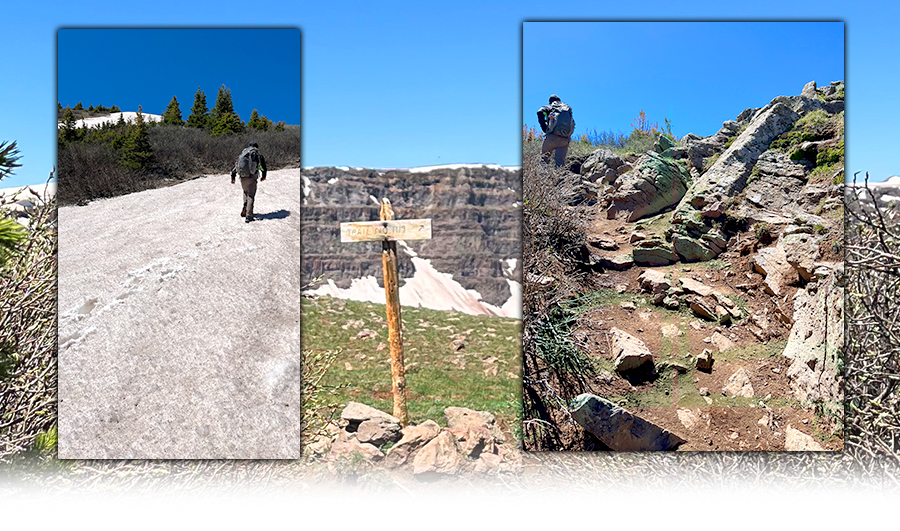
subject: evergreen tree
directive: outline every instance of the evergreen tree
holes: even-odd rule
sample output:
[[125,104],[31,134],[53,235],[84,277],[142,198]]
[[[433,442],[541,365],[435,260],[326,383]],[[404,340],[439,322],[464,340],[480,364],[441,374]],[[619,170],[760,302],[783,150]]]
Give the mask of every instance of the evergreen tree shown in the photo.
[[83,110],[83,107],[82,102],[79,101],[73,108],[73,110]]
[[152,150],[149,139],[149,134],[145,123],[142,116],[142,108],[139,106],[135,124],[130,130],[122,146],[121,162],[122,166],[132,169],[140,170],[148,168],[152,158]]
[[234,111],[230,89],[223,84],[220,88],[217,97],[216,105],[213,111],[213,120],[212,135],[230,134],[243,132],[243,127],[240,118]]
[[285,123],[284,121],[280,121],[276,124],[275,131],[284,131],[285,129]]
[[174,95],[163,115],[163,123],[169,125],[183,125],[183,121],[178,101]]
[[118,106],[114,105],[109,109],[110,113],[116,113],[121,112],[120,108]]
[[207,128],[209,121],[209,113],[206,102],[206,96],[200,87],[195,94],[195,100],[189,116],[186,125],[190,127]]
[[88,109],[89,112],[94,112],[94,108],[93,105],[90,105]]
[[75,117],[72,109],[66,108],[64,112],[63,121],[63,125],[58,134],[58,139],[59,143],[64,144],[76,140],[77,136],[77,131],[75,125]]
[[[25,241],[26,237],[26,233],[23,227],[18,223],[12,219],[6,217],[0,216],[0,265],[3,265],[9,257],[11,253],[15,251],[19,244]],[[13,173],[14,168],[22,166],[16,162],[20,157],[16,141],[8,144],[5,141],[0,144],[0,179],[1,179]]]
[[257,130],[260,129],[260,121],[257,109],[253,109],[250,119],[247,126],[251,129]]

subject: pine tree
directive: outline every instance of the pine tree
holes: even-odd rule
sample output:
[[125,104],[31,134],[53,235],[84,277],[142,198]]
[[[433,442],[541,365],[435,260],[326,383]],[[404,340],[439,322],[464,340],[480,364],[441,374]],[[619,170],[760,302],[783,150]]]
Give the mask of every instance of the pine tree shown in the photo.
[[223,84],[220,88],[217,97],[216,105],[213,111],[213,120],[212,135],[230,134],[243,132],[243,127],[240,118],[234,111],[230,89]]
[[73,108],[73,110],[83,110],[83,107],[82,102],[79,101]]
[[75,117],[72,109],[66,108],[64,112],[63,121],[63,125],[58,134],[58,142],[62,144],[74,141],[77,136],[77,131],[75,127]]
[[[4,264],[20,243],[24,242],[26,238],[26,233],[23,227],[18,223],[12,219],[0,216],[0,265]],[[13,172],[14,168],[22,166],[16,162],[20,157],[16,141],[8,144],[5,141],[0,144],[0,180]]]
[[208,128],[209,120],[209,113],[206,102],[206,95],[198,86],[198,90],[195,94],[195,100],[186,124],[188,127]]
[[247,126],[251,129],[257,130],[260,129],[260,121],[257,109],[253,109],[250,119]]
[[285,129],[285,122],[283,121],[279,121],[276,125],[275,129],[273,130],[278,131],[284,131]]
[[169,125],[183,125],[183,121],[178,101],[174,95],[163,115],[163,123]]
[[145,123],[142,116],[142,108],[139,106],[135,124],[130,130],[122,146],[121,163],[124,167],[139,170],[148,168],[152,158],[152,149],[149,140],[149,134]]

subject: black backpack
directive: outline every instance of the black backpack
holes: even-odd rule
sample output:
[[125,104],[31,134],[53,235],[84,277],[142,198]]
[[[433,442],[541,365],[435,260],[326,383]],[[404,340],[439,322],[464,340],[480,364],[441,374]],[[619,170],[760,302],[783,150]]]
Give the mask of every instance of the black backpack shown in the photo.
[[243,150],[238,159],[236,164],[237,172],[242,179],[256,175],[259,165],[259,154],[257,148],[253,147],[248,147]]
[[548,133],[569,138],[573,133],[575,128],[575,123],[572,114],[571,108],[567,105],[561,102],[555,102],[550,106],[551,110],[548,120]]

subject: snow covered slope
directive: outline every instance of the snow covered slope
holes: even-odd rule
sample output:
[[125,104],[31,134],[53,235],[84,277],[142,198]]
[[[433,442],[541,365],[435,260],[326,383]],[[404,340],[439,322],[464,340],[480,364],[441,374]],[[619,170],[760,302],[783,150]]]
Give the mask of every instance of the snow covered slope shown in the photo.
[[241,217],[241,188],[226,175],[209,176],[169,187],[98,201],[85,206],[59,207],[59,458],[159,458],[200,459],[233,458],[299,458],[301,451],[299,432],[301,424],[300,261],[300,169],[273,171],[259,186],[255,211],[259,220],[247,225]]

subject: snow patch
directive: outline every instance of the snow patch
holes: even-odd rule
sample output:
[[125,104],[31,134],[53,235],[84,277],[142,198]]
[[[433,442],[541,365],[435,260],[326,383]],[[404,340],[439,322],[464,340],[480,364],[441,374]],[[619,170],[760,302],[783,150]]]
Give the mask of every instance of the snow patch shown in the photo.
[[[86,118],[75,121],[75,127],[91,127],[96,125],[100,125],[108,123],[117,123],[120,116],[127,122],[133,123],[136,122],[137,112],[120,112],[118,113],[112,113],[108,115],[91,117]],[[142,112],[142,116],[145,122],[151,121],[156,122],[162,121],[162,116],[154,114],[146,113]],[[62,128],[63,123],[58,121],[58,128]]]
[[306,176],[302,176],[303,184],[302,189],[302,193],[304,198],[309,196],[310,190],[310,186],[311,182],[309,178]]
[[[502,306],[498,307],[485,302],[478,291],[466,289],[453,279],[453,275],[437,271],[429,260],[419,257],[403,242],[399,243],[410,256],[416,271],[411,278],[403,279],[400,288],[400,301],[402,306],[427,308],[437,310],[454,310],[473,315],[482,315],[521,318],[521,285],[515,281],[507,280],[512,295]],[[321,296],[325,295],[350,300],[383,304],[385,296],[383,287],[379,286],[375,276],[367,276],[360,279],[353,279],[349,288],[341,289],[331,280],[317,288],[306,292],[311,295]]]
[[329,179],[327,182],[329,185],[337,183],[339,180],[339,178],[336,177]]
[[505,261],[507,265],[507,268],[505,269],[505,273],[510,276],[512,276],[515,270],[517,263],[517,259],[515,258],[510,258]]

